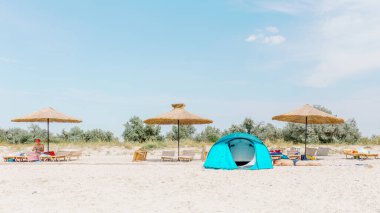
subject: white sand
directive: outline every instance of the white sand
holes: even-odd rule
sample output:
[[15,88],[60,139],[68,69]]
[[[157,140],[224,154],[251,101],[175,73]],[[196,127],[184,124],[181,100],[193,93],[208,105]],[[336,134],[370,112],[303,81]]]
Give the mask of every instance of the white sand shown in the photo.
[[145,162],[131,163],[131,155],[121,155],[126,152],[115,148],[105,152],[92,152],[80,160],[67,163],[0,163],[0,212],[122,212],[278,212],[380,212],[380,160],[346,160],[343,155],[335,155],[321,158],[322,167],[277,167],[272,170],[249,171],[239,170],[232,171],[212,170],[205,170],[202,166],[202,162],[198,160],[188,163],[163,163],[156,160],[158,156],[147,155],[152,160]]

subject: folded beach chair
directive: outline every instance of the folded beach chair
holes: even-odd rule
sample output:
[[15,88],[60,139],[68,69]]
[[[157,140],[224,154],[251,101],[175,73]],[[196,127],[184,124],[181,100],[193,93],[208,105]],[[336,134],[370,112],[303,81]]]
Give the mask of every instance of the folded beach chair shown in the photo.
[[193,160],[195,153],[193,150],[183,150],[183,151],[182,155],[179,156],[179,160],[182,161],[189,162]]
[[135,162],[138,161],[145,161],[147,156],[147,152],[148,153],[146,150],[140,149],[138,150],[136,150],[133,155],[133,160],[131,160]]
[[175,151],[162,151],[162,153],[161,160],[164,161],[172,161],[176,160],[175,153]]
[[208,151],[206,151],[206,147],[204,146],[202,146],[201,159],[203,161],[205,161],[207,159]]
[[318,151],[318,149],[316,148],[306,148],[306,156],[310,157],[312,159],[316,159]]

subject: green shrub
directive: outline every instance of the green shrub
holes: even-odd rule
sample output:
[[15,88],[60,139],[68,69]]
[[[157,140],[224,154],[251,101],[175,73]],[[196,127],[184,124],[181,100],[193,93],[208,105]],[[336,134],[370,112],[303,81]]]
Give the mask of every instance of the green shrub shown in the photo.
[[160,136],[161,127],[157,125],[148,125],[144,124],[142,120],[138,117],[134,116],[125,124],[124,125],[125,129],[123,133],[123,137],[125,141],[130,141],[142,143],[151,140],[162,140],[163,138],[164,137]]

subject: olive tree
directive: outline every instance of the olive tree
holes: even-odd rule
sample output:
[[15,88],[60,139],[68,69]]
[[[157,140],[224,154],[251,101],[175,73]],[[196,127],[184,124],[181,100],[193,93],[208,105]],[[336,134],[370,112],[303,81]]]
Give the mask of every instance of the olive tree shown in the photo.
[[148,125],[144,124],[142,120],[138,117],[134,116],[125,124],[124,125],[125,129],[123,133],[123,137],[125,141],[129,141],[142,143],[151,140],[162,140],[162,136],[160,136],[161,127],[157,125]]
[[[179,138],[182,139],[193,139],[194,134],[196,130],[194,126],[192,125],[180,125],[179,131],[180,130],[179,134]],[[167,133],[166,137],[171,140],[178,140],[178,126],[173,126],[171,130]]]
[[208,142],[216,142],[221,136],[222,135],[220,130],[216,128],[211,126],[207,126],[204,130],[195,137],[195,140],[201,142],[199,141]]

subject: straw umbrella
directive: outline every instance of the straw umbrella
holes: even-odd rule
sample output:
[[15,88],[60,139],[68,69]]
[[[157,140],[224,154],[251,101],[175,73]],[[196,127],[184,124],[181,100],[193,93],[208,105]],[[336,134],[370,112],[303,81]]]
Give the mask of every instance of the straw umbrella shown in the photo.
[[213,122],[212,120],[206,119],[201,117],[197,115],[195,115],[185,110],[185,104],[179,103],[181,104],[172,104],[173,109],[169,112],[159,116],[145,120],[144,123],[149,124],[170,125],[174,124],[178,126],[177,136],[178,142],[178,156],[180,151],[179,148],[180,139],[179,137],[180,125],[204,124],[209,124]]
[[307,136],[308,136],[307,132],[307,128],[308,124],[339,124],[344,123],[344,119],[340,118],[337,117],[319,110],[307,104],[300,108],[295,110],[284,114],[272,117],[272,120],[276,120],[289,122],[296,123],[305,124],[305,157],[306,155],[306,148]]
[[12,122],[46,122],[47,124],[47,138],[48,146],[47,150],[49,151],[49,139],[50,141],[49,134],[50,129],[49,131],[50,124],[51,122],[64,123],[78,123],[82,122],[82,121],[73,117],[61,113],[50,107],[48,107],[35,112],[31,114],[27,115],[23,117],[13,119]]

